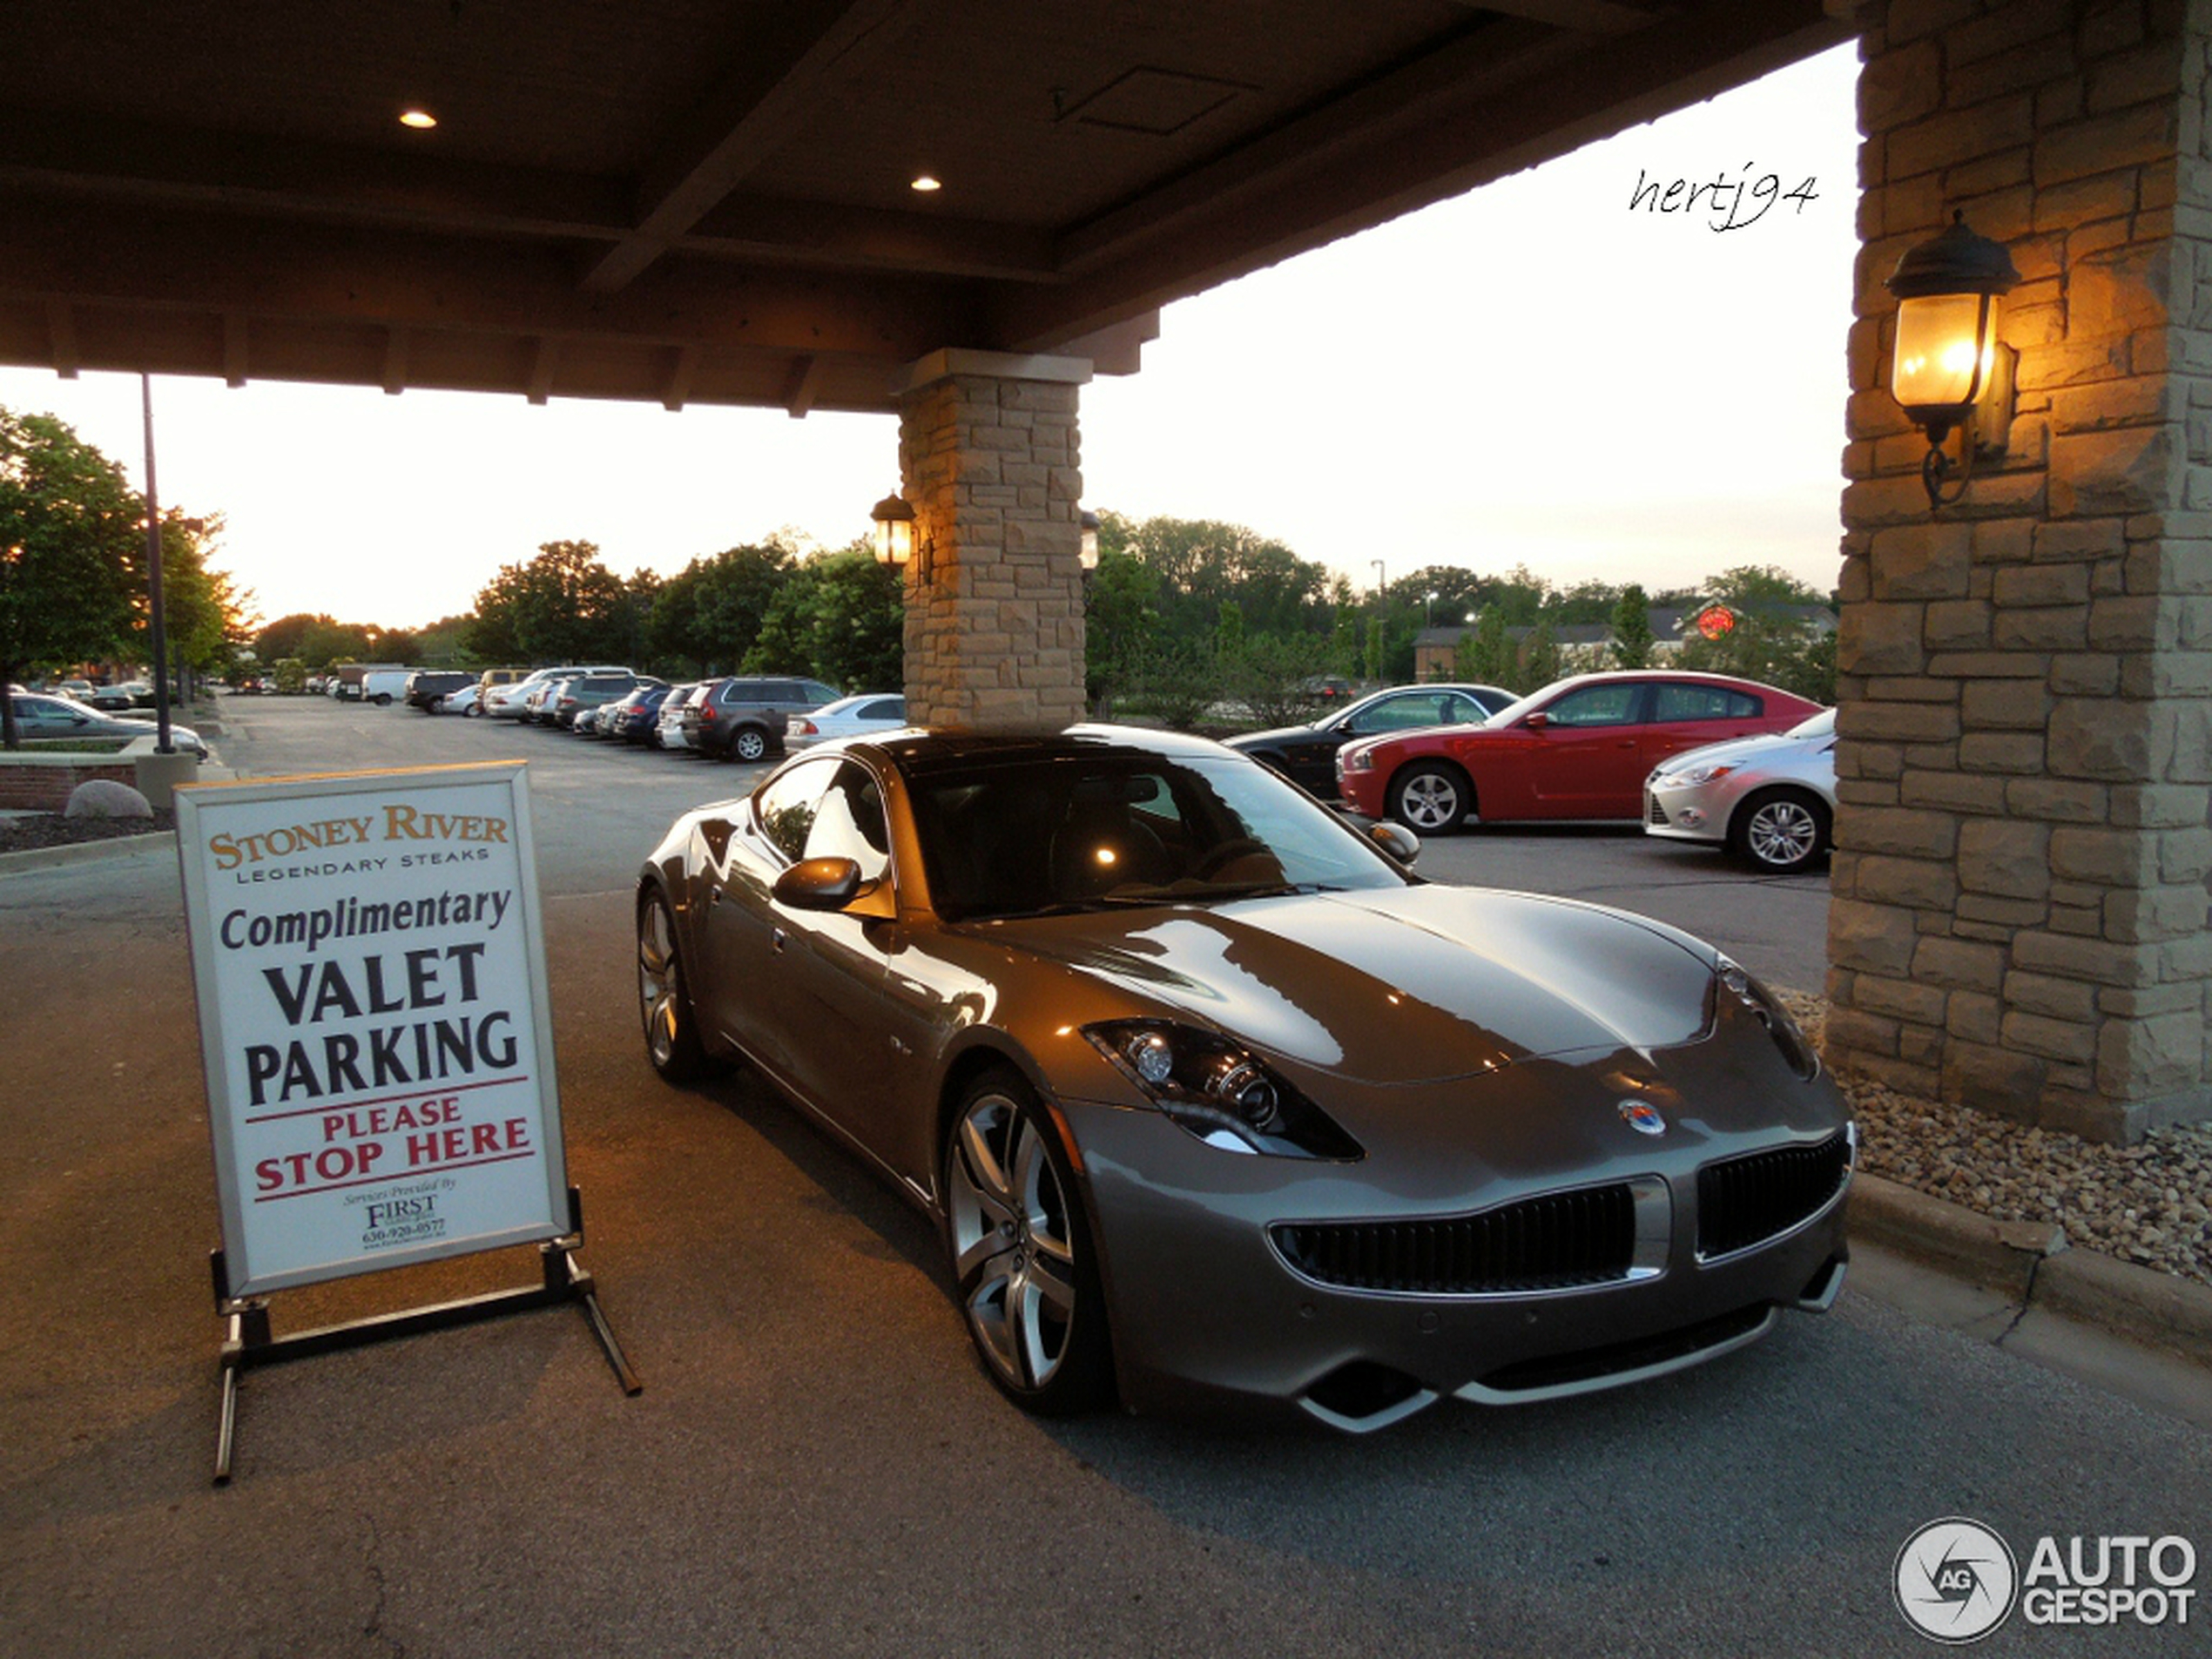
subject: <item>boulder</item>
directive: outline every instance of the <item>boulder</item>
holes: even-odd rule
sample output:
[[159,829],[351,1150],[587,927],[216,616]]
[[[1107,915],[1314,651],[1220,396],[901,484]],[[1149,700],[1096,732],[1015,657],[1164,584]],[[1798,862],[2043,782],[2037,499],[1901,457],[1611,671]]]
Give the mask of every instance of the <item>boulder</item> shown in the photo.
[[138,819],[152,819],[153,809],[146,796],[129,785],[109,779],[92,779],[78,786],[71,793],[64,813],[66,818]]

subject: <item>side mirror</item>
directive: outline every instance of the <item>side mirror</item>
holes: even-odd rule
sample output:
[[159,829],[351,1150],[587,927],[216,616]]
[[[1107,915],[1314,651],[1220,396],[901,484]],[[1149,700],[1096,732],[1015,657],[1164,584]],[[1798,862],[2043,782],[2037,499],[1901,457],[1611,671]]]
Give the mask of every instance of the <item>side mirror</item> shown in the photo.
[[1521,724],[1527,729],[1534,731],[1541,731],[1549,725],[1549,716],[1546,711],[1537,711],[1525,717]]
[[784,871],[773,884],[772,894],[775,900],[795,909],[831,912],[843,909],[860,895],[863,885],[858,863],[846,858],[819,858],[799,861]]
[[1369,839],[1389,856],[1402,865],[1411,867],[1420,853],[1420,840],[1412,831],[1393,821],[1381,820],[1374,823],[1368,830]]

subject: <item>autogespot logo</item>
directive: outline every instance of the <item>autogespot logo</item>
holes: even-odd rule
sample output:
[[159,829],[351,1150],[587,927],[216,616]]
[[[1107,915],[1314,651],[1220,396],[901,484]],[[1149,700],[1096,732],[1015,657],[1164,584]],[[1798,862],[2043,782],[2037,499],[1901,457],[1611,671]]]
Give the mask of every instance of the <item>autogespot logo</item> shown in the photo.
[[2003,1623],[2015,1605],[2019,1581],[2018,1564],[2009,1546],[1995,1531],[1969,1518],[1948,1517],[1922,1526],[1905,1541],[1897,1557],[1893,1572],[1893,1591],[1898,1609],[1915,1629],[1939,1642],[1959,1645],[1981,1639]]

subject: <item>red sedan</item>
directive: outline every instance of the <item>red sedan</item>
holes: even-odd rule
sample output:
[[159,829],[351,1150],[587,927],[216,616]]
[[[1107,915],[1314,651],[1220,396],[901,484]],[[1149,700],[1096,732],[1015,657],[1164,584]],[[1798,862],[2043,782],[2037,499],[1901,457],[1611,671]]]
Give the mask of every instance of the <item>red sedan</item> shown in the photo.
[[1784,731],[1818,711],[1820,705],[1770,685],[1720,675],[1671,671],[1627,671],[1577,676],[1556,682],[1509,706],[1481,724],[1387,735],[1345,745],[1336,757],[1339,792],[1347,806],[1369,818],[1390,817],[1422,833],[1449,833],[1471,814],[1484,821],[1639,819],[1644,779],[1662,761],[1683,751],[1727,739]]

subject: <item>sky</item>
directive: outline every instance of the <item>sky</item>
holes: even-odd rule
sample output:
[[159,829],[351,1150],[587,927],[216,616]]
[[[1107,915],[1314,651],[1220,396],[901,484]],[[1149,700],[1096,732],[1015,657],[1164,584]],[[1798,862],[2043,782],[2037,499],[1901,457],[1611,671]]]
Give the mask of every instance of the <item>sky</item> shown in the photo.
[[[1676,588],[1735,565],[1774,565],[1824,592],[1836,582],[1856,205],[1855,58],[1847,45],[1615,138],[1169,307],[1136,376],[1094,378],[1081,396],[1085,505],[1130,516],[1221,520],[1247,526],[1367,588],[1433,563],[1501,573],[1519,563],[1560,587],[1588,579]],[[535,408],[520,397],[158,377],[154,383],[157,481],[161,505],[226,521],[212,561],[253,593],[264,621],[302,610],[397,628],[466,611],[493,574],[550,540],[591,540],[611,570],[677,571],[693,557],[778,535],[832,548],[867,533],[869,506],[898,484],[894,417],[552,401]],[[0,407],[56,414],[144,485],[138,377],[0,368]],[[1674,180],[1730,186],[1671,211],[1660,211]]]

